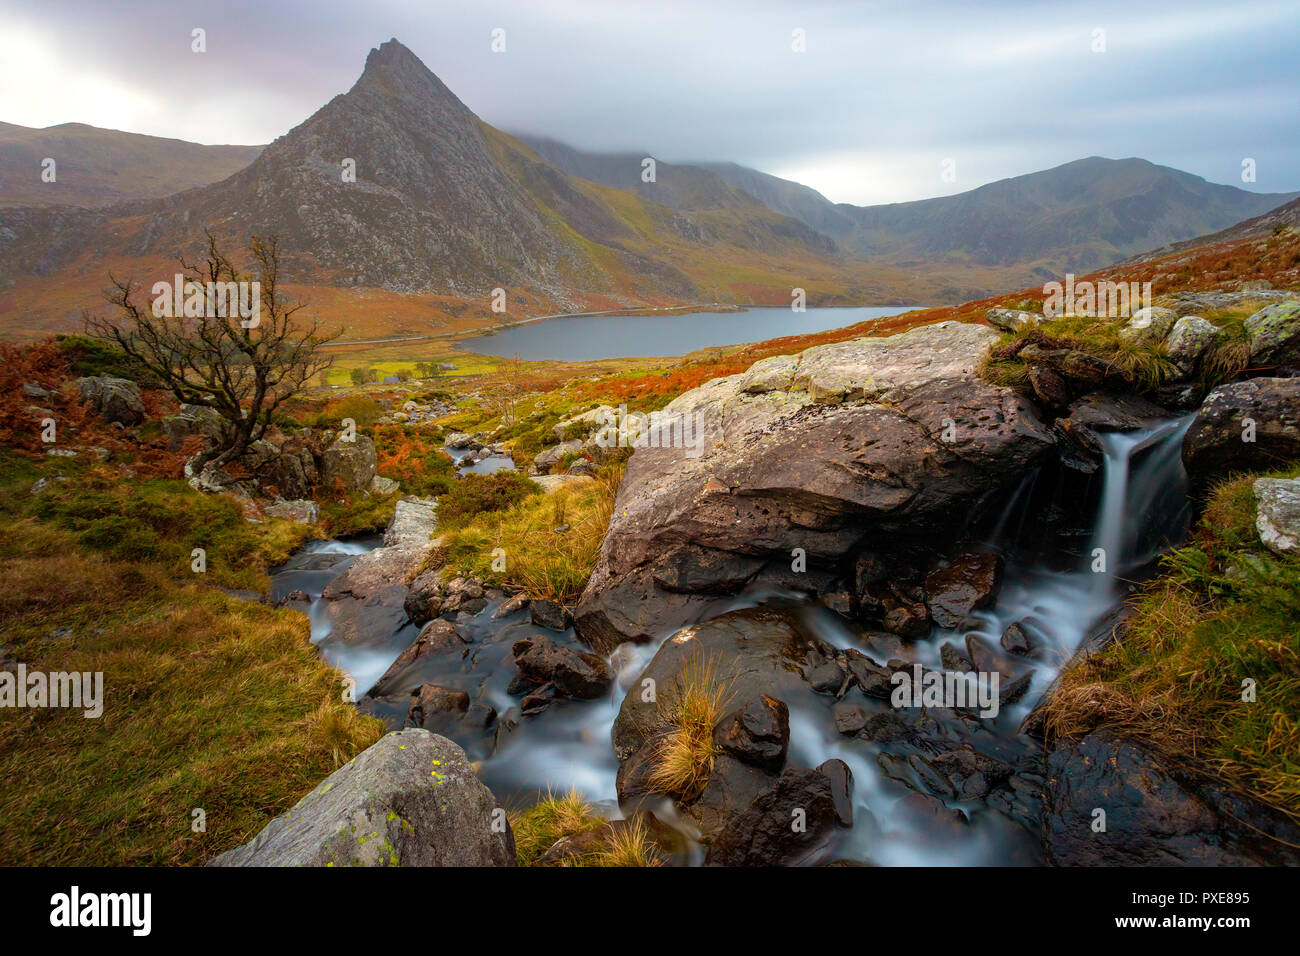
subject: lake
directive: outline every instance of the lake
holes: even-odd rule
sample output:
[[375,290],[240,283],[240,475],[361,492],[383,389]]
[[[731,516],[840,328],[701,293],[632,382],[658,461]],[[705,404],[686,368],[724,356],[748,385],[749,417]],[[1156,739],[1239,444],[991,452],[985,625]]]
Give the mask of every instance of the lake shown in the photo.
[[846,327],[868,320],[898,315],[925,306],[892,306],[884,307],[812,308],[798,314],[787,307],[751,308],[743,312],[701,312],[684,314],[612,316],[579,316],[544,320],[463,341],[463,347],[479,354],[535,360],[547,359],[581,361],[626,357],[675,356],[706,348],[742,344],[786,336],[813,333]]

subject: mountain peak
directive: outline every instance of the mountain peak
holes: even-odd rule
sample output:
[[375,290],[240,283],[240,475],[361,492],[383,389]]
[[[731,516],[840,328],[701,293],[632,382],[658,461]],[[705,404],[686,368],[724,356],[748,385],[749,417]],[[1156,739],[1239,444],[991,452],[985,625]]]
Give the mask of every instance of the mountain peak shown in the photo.
[[369,52],[364,70],[353,89],[371,93],[378,93],[385,97],[403,101],[411,107],[421,103],[425,109],[433,108],[468,114],[468,110],[455,95],[423,62],[417,55],[394,37]]
[[403,65],[412,65],[427,69],[415,54],[408,48],[395,38],[391,38],[369,52],[366,62],[365,71]]

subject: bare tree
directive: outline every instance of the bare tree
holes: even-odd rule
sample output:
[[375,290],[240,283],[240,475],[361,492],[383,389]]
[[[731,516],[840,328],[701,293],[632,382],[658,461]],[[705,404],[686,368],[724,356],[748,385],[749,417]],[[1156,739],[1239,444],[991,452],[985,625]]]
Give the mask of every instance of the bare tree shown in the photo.
[[[225,424],[222,437],[195,462],[197,472],[210,462],[218,467],[240,458],[251,444],[262,438],[277,408],[333,363],[319,349],[339,334],[322,335],[318,323],[297,317],[304,304],[285,301],[278,288],[280,272],[276,238],[252,238],[250,245],[255,274],[244,275],[221,253],[212,234],[207,232],[208,248],[204,261],[192,265],[181,259],[185,289],[196,294],[194,284],[206,293],[202,309],[175,309],[141,306],[134,301],[135,282],[109,276],[113,287],[104,294],[117,310],[111,317],[85,317],[89,333],[117,344],[135,364],[164,384],[180,402],[215,409]],[[242,282],[256,282],[257,294],[248,298],[261,304],[257,316],[241,316],[239,304],[228,295],[213,294],[214,289],[228,290]],[[172,315],[176,310],[201,314]]]

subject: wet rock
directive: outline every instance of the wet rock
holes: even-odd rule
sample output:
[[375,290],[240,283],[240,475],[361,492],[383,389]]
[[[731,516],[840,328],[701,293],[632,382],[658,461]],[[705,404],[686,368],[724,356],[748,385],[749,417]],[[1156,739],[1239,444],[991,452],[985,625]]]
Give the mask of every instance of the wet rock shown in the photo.
[[944,778],[954,795],[963,800],[982,799],[1012,776],[1014,769],[1012,765],[977,750],[968,743],[929,758],[929,767]]
[[1245,320],[1244,326],[1250,341],[1250,356],[1252,365],[1292,367],[1300,366],[1300,301],[1290,300],[1269,305]]
[[1033,645],[1027,630],[1018,622],[1010,624],[1004,631],[1000,640],[1001,646],[1008,652],[1022,656],[1030,654],[1033,649]]
[[463,750],[450,741],[424,730],[411,729],[389,734],[326,779],[294,807],[268,824],[253,840],[210,861],[210,866],[515,866],[514,837],[492,793],[478,781]]
[[844,761],[832,757],[815,768],[830,780],[832,797],[839,826],[853,827],[853,807],[852,803],[853,777],[851,770]]
[[896,811],[935,842],[965,839],[968,820],[964,812],[959,809],[950,808],[940,799],[930,794],[914,792],[906,795],[896,805]]
[[946,567],[935,571],[927,576],[925,584],[929,614],[938,626],[948,628],[958,628],[967,621],[972,611],[990,606],[994,603],[1001,584],[1004,564],[1001,555],[989,553],[971,553],[956,558]]
[[553,684],[560,695],[581,699],[594,699],[605,695],[612,685],[613,675],[605,660],[591,653],[560,646],[542,634],[514,642],[512,654],[521,678],[535,685]]
[[866,726],[869,714],[866,708],[860,703],[853,701],[838,701],[832,708],[833,722],[838,733],[851,736],[855,735]]
[[1294,554],[1300,551],[1300,478],[1284,479],[1260,478],[1254,482],[1253,489],[1257,504],[1257,528],[1262,542],[1271,549],[1281,554]]
[[441,579],[441,568],[420,573],[412,582],[404,599],[404,609],[413,624],[423,624],[442,613],[443,585]]
[[[701,669],[711,664],[714,686],[719,690],[723,709],[766,695],[785,702],[790,709],[824,707],[824,700],[808,684],[804,675],[807,664],[833,657],[834,649],[805,632],[795,617],[773,609],[753,608],[728,613],[684,630],[666,640],[633,683],[634,690],[625,696],[613,726],[612,743],[620,768],[617,785],[621,804],[639,797],[638,790],[628,788],[648,786],[646,777],[660,743],[674,729],[666,720],[663,702],[671,700],[677,686],[687,674],[698,675]],[[713,769],[698,800],[678,809],[705,833],[713,833],[775,779],[772,774],[740,761],[725,751],[715,759]],[[635,688],[654,687],[653,701]]]
[[529,599],[525,593],[521,592],[505,600],[493,613],[493,619],[498,619],[503,618],[523,609],[530,604]]
[[137,425],[144,421],[146,412],[139,385],[127,379],[104,376],[92,376],[77,379],[75,385],[82,400],[107,421],[127,426]]
[[1104,433],[1129,431],[1152,428],[1171,417],[1166,409],[1138,396],[1107,393],[1089,393],[1070,405],[1067,415],[1055,422],[1054,428],[1065,437],[1068,447],[1089,463],[1089,471],[1104,461],[1105,453],[1099,436]]
[[973,666],[969,659],[951,642],[945,642],[940,649],[940,654],[942,666],[946,670],[966,672],[972,670]]
[[1184,438],[1182,453],[1187,472],[1196,484],[1202,487],[1215,478],[1237,471],[1268,471],[1300,458],[1300,378],[1254,378],[1215,388],[1205,399]]
[[[1049,756],[1042,838],[1049,863],[1073,866],[1187,866],[1295,865],[1300,862],[1300,827],[1277,812],[1186,775],[1151,750],[1106,731],[1097,731],[1080,739],[1060,742]],[[1093,830],[1097,810],[1105,811],[1105,831]]]
[[[809,571],[830,566],[854,548],[886,556],[947,526],[954,510],[975,503],[1018,480],[1024,469],[1047,454],[1055,442],[1025,396],[980,381],[973,372],[997,333],[987,327],[948,322],[888,337],[862,339],[809,349],[769,375],[743,374],[715,380],[681,395],[663,411],[700,425],[700,455],[691,457],[678,448],[636,448],[614,506],[614,519],[576,614],[578,631],[587,645],[607,650],[626,640],[649,640],[654,634],[697,620],[712,594],[667,592],[656,581],[683,580],[672,569],[699,561],[699,549],[789,566],[795,547],[807,554]],[[959,423],[952,441],[946,421]]]
[[465,714],[469,706],[469,698],[467,692],[434,684],[424,683],[412,697],[406,717],[407,726],[429,729],[442,728]]
[[888,610],[881,623],[885,630],[908,639],[920,639],[928,635],[931,627],[929,610],[923,603],[900,604]]
[[448,621],[439,619],[427,623],[412,644],[403,651],[369,692],[367,696],[380,697],[404,692],[412,688],[402,686],[403,676],[411,666],[429,656],[450,653],[461,654],[467,643],[460,635],[455,625]]
[[838,820],[831,780],[818,770],[788,768],[774,786],[757,796],[747,808],[734,816],[712,841],[706,860],[706,864],[726,866],[781,866],[813,861],[823,849]]
[[856,649],[849,648],[844,653],[844,659],[849,672],[857,686],[867,696],[888,701],[893,691],[892,673],[889,669],[876,663]]
[[779,771],[784,763],[789,742],[789,712],[785,702],[762,694],[721,719],[714,731],[714,741],[722,750],[751,765],[773,772]]
[[546,599],[536,599],[529,603],[530,618],[533,624],[556,631],[565,631],[571,623],[571,616],[566,608],[554,601]]

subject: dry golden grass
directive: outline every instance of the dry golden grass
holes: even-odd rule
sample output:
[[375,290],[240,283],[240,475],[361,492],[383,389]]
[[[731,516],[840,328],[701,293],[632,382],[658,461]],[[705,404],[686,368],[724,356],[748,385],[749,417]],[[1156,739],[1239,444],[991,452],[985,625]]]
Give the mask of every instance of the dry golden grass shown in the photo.
[[731,695],[729,684],[718,680],[716,659],[693,656],[686,664],[677,680],[660,697],[659,714],[666,728],[658,740],[654,767],[647,782],[655,790],[688,802],[696,798],[706,785],[719,749],[713,739],[713,730],[723,714]]

